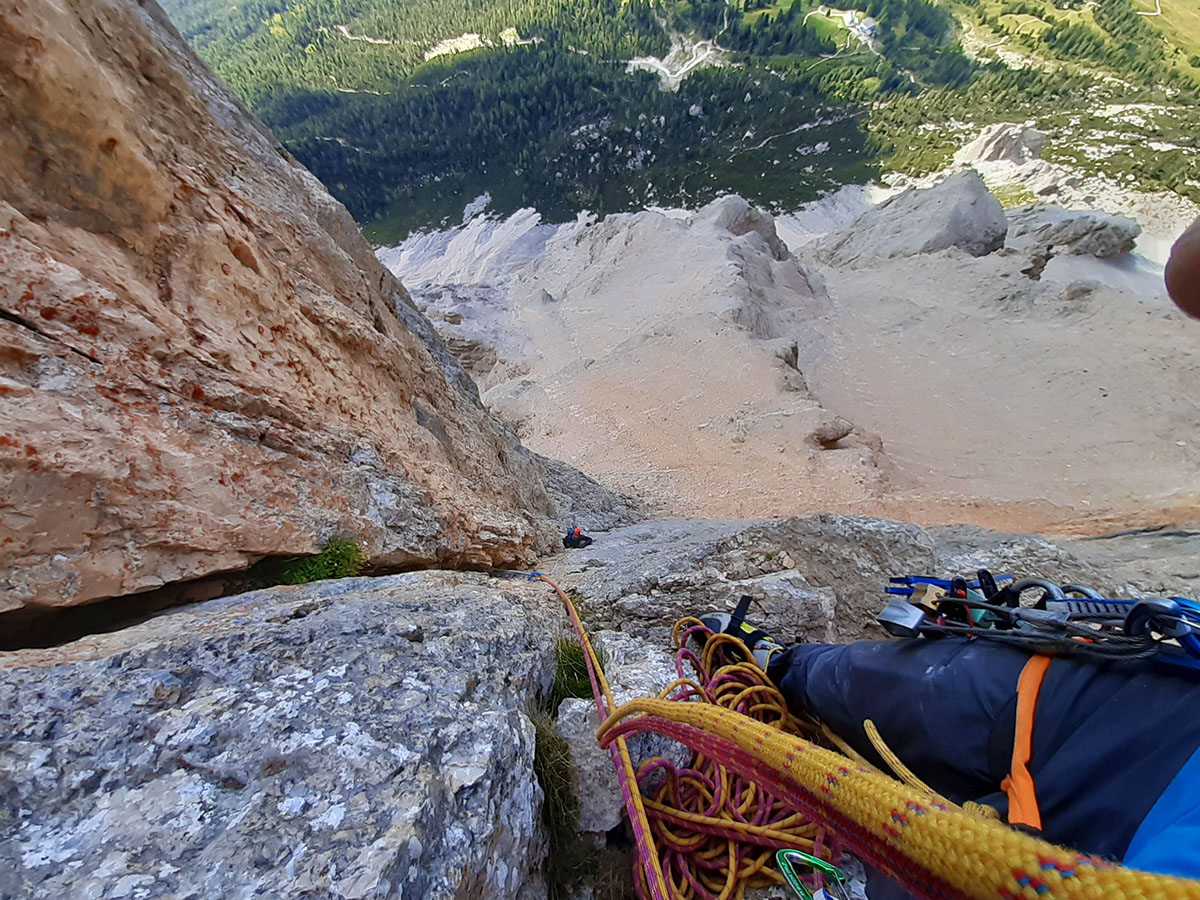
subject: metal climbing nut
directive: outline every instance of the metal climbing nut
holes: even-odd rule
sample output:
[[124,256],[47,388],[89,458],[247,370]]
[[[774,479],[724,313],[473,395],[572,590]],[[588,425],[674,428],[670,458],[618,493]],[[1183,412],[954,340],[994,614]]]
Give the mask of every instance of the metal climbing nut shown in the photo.
[[925,622],[925,616],[919,608],[908,602],[900,600],[891,600],[879,616],[878,621],[888,633],[894,636],[911,638],[919,636],[921,627]]

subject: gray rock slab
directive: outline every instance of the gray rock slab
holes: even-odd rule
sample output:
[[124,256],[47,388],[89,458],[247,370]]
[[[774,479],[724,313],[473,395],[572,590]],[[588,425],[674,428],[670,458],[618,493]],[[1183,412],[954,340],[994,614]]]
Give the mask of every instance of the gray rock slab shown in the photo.
[[91,637],[60,648],[0,655],[0,897],[44,898],[383,897],[537,897],[544,842],[540,824],[541,791],[533,775],[534,729],[524,710],[553,677],[553,644],[563,620],[557,601],[545,586],[460,573],[420,573],[270,589],[180,609],[120,632]]
[[578,527],[585,531],[606,530],[640,521],[647,518],[641,503],[634,498],[610,492],[593,479],[567,464],[531,453],[535,460],[542,468],[544,483],[563,533],[569,528]]
[[[595,703],[589,699],[566,699],[559,707],[556,729],[570,746],[572,758],[572,783],[580,809],[577,830],[600,835],[620,825],[625,809],[610,750],[599,747],[596,736],[599,723]],[[657,695],[678,677],[673,656],[662,647],[640,638],[614,631],[600,631],[590,636],[604,658],[605,674],[618,706],[637,698]],[[628,744],[635,771],[642,762],[654,757],[665,757],[681,767],[689,762],[693,754],[685,746],[655,734],[642,734],[629,740]]]
[[1003,246],[1008,225],[1002,205],[989,191],[977,172],[969,169],[949,177],[933,188],[904,191],[867,212],[846,229],[822,240],[817,251],[828,262],[835,265],[853,265],[861,261],[911,256],[956,248],[976,257],[988,254]]
[[1055,252],[1104,258],[1120,257],[1132,252],[1142,228],[1133,218],[1100,212],[1069,210],[1058,207],[1036,204],[1008,211],[1008,229],[1006,246],[1019,250],[1048,249]]
[[643,523],[600,535],[592,547],[568,553],[548,565],[553,576],[579,593],[586,618],[598,628],[613,628],[648,639],[651,645],[669,649],[672,626],[680,617],[731,608],[744,593],[755,598],[749,616],[784,642],[841,641],[884,637],[874,620],[885,604],[884,584],[890,575],[970,573],[980,568],[1093,585],[1121,597],[1156,592],[1191,593],[1197,580],[1197,538],[1141,535],[1103,542],[998,532],[971,526],[922,527],[904,523],[858,516],[821,515],[765,521],[670,519]]

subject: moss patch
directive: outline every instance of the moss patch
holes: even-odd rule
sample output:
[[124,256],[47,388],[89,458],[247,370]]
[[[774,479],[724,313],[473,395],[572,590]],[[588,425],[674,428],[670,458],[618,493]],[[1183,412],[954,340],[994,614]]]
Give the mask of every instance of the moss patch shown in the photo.
[[531,713],[536,735],[534,766],[534,771],[545,796],[542,813],[542,818],[550,837],[551,849],[550,860],[551,866],[556,856],[555,845],[563,843],[562,837],[568,835],[573,836],[578,822],[579,804],[572,787],[571,770],[572,759],[569,745],[556,729],[554,715],[542,708]]
[[299,585],[321,580],[352,577],[360,574],[366,564],[362,548],[354,541],[343,539],[330,540],[317,555],[282,558],[269,558],[261,561],[250,570],[249,574],[254,583],[261,586],[286,585]]
[[557,665],[553,685],[549,696],[546,700],[547,708],[556,714],[559,705],[565,698],[592,698],[592,690],[587,670],[586,655],[575,637],[564,637],[557,642],[555,652]]
[[1037,202],[1037,197],[1025,186],[1018,184],[1002,184],[989,187],[1005,209],[1014,208],[1031,204]]
[[579,802],[574,793],[571,774],[572,762],[570,747],[555,727],[559,704],[566,698],[590,699],[592,694],[584,652],[573,636],[560,639],[555,646],[556,668],[554,683],[548,694],[538,700],[529,714],[535,728],[534,772],[544,793],[542,820],[547,832],[549,850],[545,871],[549,900],[563,900],[576,894],[582,885],[592,886],[594,900],[631,900],[636,896],[631,877],[631,856],[626,847],[592,847],[578,833]]

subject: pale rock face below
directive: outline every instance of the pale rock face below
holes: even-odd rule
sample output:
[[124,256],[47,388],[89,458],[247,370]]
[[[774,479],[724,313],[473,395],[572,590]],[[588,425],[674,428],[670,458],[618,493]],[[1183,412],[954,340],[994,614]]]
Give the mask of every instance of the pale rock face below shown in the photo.
[[478,219],[439,235],[421,235],[379,254],[407,284],[447,340],[462,350],[488,406],[509,421],[532,449],[584,469],[608,489],[645,497],[651,506],[694,515],[743,516],[796,512],[798,497],[810,508],[828,507],[848,495],[873,494],[887,485],[877,441],[811,394],[805,381],[808,363],[829,353],[830,300],[820,274],[791,257],[776,230],[773,218],[737,196],[726,196],[693,213],[645,211],[546,227],[535,214],[518,213],[502,221]]
[[91,0],[7,3],[0,50],[0,359],[0,610],[83,603],[247,565],[261,555],[312,552],[333,535],[362,539],[374,564],[518,564],[555,545],[552,509],[537,466],[507,429],[480,407],[474,387],[391,274],[380,266],[346,212],[235,100],[187,48],[153,1]]
[[1015,249],[1045,248],[1051,251],[1106,259],[1124,256],[1133,251],[1142,227],[1135,221],[1127,217],[1098,212],[1069,210],[1036,204],[1007,211],[1007,218],[1009,223],[1006,246]]
[[[1200,371],[1199,346],[1162,290],[1162,271],[1139,255],[1105,260],[1033,246],[1003,248],[1009,225],[998,201],[969,172],[932,189],[915,191],[863,215],[869,196],[848,191],[783,220],[784,236],[800,249],[779,259],[777,222],[729,196],[697,211],[646,211],[547,227],[530,211],[415,238],[380,254],[408,284],[441,333],[462,351],[488,406],[506,418],[533,450],[583,467],[605,487],[637,495],[660,515],[753,518],[832,512],[881,516],[927,524],[961,521],[1014,530],[1090,532],[1191,517],[1194,501],[1196,394],[1177,388]],[[953,246],[922,253],[926,237],[973,234],[997,250],[978,257]],[[1095,250],[1125,231],[1114,219],[1070,248]],[[821,245],[861,255],[848,265],[831,264]],[[869,255],[912,239],[911,256]]]
[[833,265],[851,266],[862,261],[906,257],[956,248],[978,258],[1003,247],[1008,224],[1002,205],[988,190],[979,174],[972,169],[951,176],[932,188],[906,191],[885,201],[875,209],[866,213],[843,232],[822,242],[818,248]]
[[553,646],[563,614],[546,586],[443,571],[272,589],[187,607],[115,634],[95,636],[54,650],[0,654],[0,897],[203,898],[256,896],[494,898],[545,897],[538,873],[546,849],[539,816],[543,794],[533,774],[534,728],[524,710],[553,680]]

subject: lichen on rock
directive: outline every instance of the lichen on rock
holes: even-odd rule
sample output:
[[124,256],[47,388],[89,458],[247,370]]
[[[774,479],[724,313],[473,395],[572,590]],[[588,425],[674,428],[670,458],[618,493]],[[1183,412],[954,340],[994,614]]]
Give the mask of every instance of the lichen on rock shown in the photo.
[[56,650],[0,654],[0,897],[54,898],[283,896],[366,897],[537,897],[545,847],[540,822],[541,791],[533,774],[534,730],[525,710],[549,685],[560,613],[545,587],[469,574],[430,572],[271,589],[191,606],[117,633],[91,637]]

